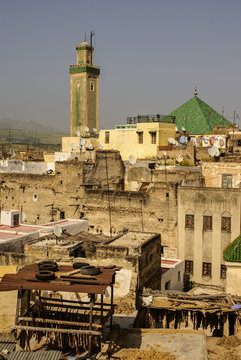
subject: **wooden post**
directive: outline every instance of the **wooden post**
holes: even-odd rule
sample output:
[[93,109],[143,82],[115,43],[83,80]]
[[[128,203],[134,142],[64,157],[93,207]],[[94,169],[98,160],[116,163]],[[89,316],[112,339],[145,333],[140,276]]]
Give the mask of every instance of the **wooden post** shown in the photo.
[[227,313],[224,313],[223,318],[223,336],[229,336],[229,330],[228,317]]
[[103,294],[101,294],[101,325],[103,325]]
[[111,283],[111,310],[110,325],[110,330],[112,328],[113,322],[113,286]]
[[[95,295],[92,294],[91,297],[90,302],[90,306],[89,323],[89,330],[92,330],[93,314],[93,308],[95,301]],[[89,337],[89,341],[88,348],[89,355],[91,355],[92,347],[92,336],[90,333]]]
[[20,290],[18,290],[17,298],[16,311],[15,321],[15,325],[18,325],[19,311],[21,305],[22,291]]

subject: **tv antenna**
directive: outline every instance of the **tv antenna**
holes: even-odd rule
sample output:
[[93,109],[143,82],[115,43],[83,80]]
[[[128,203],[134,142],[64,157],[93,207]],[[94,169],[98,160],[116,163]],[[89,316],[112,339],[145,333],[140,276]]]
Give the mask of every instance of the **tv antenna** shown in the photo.
[[87,134],[89,131],[89,127],[86,126],[84,129],[84,130]]
[[76,136],[80,137],[78,136],[80,136],[80,131],[78,129],[76,132]]
[[97,133],[97,129],[95,128],[93,128],[93,132],[96,133]]
[[95,35],[94,31],[91,31],[90,34],[90,39],[91,53],[91,65],[93,65],[93,36]]

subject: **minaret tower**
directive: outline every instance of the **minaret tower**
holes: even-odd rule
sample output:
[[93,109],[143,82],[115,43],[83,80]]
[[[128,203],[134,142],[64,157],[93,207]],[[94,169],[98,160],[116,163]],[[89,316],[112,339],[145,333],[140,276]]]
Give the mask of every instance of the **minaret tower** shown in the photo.
[[76,132],[82,134],[82,135],[86,133],[86,128],[89,128],[90,133],[96,128],[98,132],[99,124],[99,78],[100,68],[96,66],[93,66],[93,52],[94,48],[86,42],[86,35],[83,43],[76,47],[77,55],[77,65],[69,66],[70,82],[70,136],[76,136]]

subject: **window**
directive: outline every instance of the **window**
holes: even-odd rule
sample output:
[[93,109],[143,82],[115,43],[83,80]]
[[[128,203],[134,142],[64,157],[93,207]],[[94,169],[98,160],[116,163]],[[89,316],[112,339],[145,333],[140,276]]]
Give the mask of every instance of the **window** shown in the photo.
[[150,133],[151,137],[151,144],[156,144],[156,132],[152,132]]
[[165,284],[165,290],[170,290],[171,285],[171,281],[167,281]]
[[232,188],[232,175],[224,174],[222,176],[222,188]]
[[185,273],[188,274],[193,274],[193,261],[187,260],[185,260]]
[[226,279],[226,266],[225,265],[221,265],[220,274],[221,279]]
[[108,144],[109,144],[110,137],[110,133],[111,132],[107,131],[105,133],[105,143]]
[[95,81],[90,81],[90,91],[94,91],[95,90],[95,86],[93,85],[95,85],[94,82]]
[[153,254],[150,254],[150,262],[152,262],[153,258]]
[[65,212],[64,211],[60,211],[60,219],[65,219]]
[[13,217],[13,226],[15,226],[19,225],[19,214],[14,214]]
[[221,231],[231,233],[231,218],[229,217],[222,217],[221,222]]
[[181,280],[181,273],[182,272],[178,271],[178,282],[182,281]]
[[139,132],[137,133],[138,137],[138,142],[139,144],[143,144],[143,132]]
[[186,214],[185,219],[185,229],[194,229],[194,215],[190,215]]
[[203,216],[203,229],[204,231],[211,230],[212,230],[212,216]]
[[211,276],[211,263],[209,263],[203,262],[203,264],[202,275],[207,276]]

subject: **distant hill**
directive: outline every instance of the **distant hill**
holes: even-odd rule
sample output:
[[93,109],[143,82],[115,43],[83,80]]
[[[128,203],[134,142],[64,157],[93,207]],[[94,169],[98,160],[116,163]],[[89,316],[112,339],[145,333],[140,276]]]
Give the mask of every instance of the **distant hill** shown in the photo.
[[42,125],[33,121],[20,121],[4,118],[6,119],[0,119],[0,129],[5,130],[20,130],[33,132],[50,133],[64,133],[64,131],[60,131],[47,126]]

